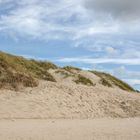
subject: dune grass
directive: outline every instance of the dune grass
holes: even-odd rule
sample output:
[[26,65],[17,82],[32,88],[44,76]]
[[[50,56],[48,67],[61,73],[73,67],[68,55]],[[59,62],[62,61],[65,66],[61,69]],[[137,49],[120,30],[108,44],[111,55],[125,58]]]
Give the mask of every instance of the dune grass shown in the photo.
[[78,77],[78,79],[74,81],[78,84],[81,84],[91,86],[93,86],[93,82],[89,79],[79,74]]
[[[21,86],[30,87],[34,87],[38,85],[38,79],[41,79],[49,81],[56,82],[56,81],[52,75],[47,71],[50,69],[57,69],[59,74],[60,70],[61,70],[61,72],[65,77],[66,78],[70,76],[78,77],[76,78],[78,79],[74,81],[78,84],[80,83],[81,84],[93,86],[93,84],[91,80],[79,74],[76,74],[75,70],[76,71],[81,71],[81,69],[75,67],[69,66],[63,68],[59,68],[55,65],[49,62],[45,61],[43,61],[29,60],[22,57],[16,56],[2,52],[0,52],[0,88],[6,88],[17,89],[19,85]],[[112,87],[115,85],[121,89],[128,91],[135,91],[133,88],[126,83],[111,75],[106,73],[94,71],[90,71],[93,73],[99,77],[100,77],[100,83],[105,86]]]
[[61,68],[71,73],[73,73],[74,69],[76,71],[82,71],[80,70],[82,69],[71,66],[68,66]]
[[38,83],[36,79],[41,79],[55,82],[55,80],[53,77],[47,70],[57,68],[55,65],[49,62],[45,62],[32,60],[28,60],[22,57],[12,55],[1,52],[0,53],[0,88],[4,88],[9,86],[13,88],[18,88],[15,86],[21,85],[29,87],[33,87],[38,85]]
[[101,82],[104,86],[113,87],[114,85],[118,87],[123,90],[128,91],[136,92],[135,91],[130,85],[129,85],[123,81],[115,77],[110,74],[104,73],[104,72],[90,71],[91,72],[95,74],[96,75],[102,79],[100,80]]

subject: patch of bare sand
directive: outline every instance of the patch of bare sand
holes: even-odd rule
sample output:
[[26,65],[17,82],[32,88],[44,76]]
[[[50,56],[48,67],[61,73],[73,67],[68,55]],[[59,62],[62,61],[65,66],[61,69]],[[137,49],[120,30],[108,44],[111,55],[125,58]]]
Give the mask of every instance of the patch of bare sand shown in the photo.
[[32,119],[36,118],[41,119],[61,119],[59,118],[66,119],[88,119],[110,117],[114,118],[119,117],[123,118],[126,117],[140,117],[140,94],[136,93],[125,92],[125,91],[115,88],[110,88],[98,85],[91,87],[92,86],[77,85],[70,82],[62,83],[57,83],[42,81],[40,81],[40,85],[35,88],[28,88],[18,92],[5,90],[0,91],[0,119],[7,118]]
[[140,118],[122,119],[107,119],[103,118],[105,119],[82,120],[12,120],[14,121],[6,120],[0,120],[0,139],[3,140],[139,140],[140,138]]

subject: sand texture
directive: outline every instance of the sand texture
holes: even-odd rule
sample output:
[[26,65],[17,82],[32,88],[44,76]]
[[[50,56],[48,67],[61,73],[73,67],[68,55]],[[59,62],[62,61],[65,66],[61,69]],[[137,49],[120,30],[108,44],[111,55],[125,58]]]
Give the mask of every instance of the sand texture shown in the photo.
[[84,120],[12,120],[14,121],[6,120],[0,120],[0,139],[3,140],[140,140],[140,119],[138,118],[129,119],[104,119]]
[[103,86],[100,82],[100,78],[88,72],[82,71],[80,74],[88,78],[93,81],[93,86],[78,84],[74,83],[75,77],[71,76],[67,77],[61,73],[57,73],[57,75],[55,71],[50,71],[50,72],[56,80],[56,82],[42,81],[44,80],[39,81],[39,86],[32,88],[23,88],[18,91],[10,90],[0,90],[0,140],[140,140],[140,94],[135,92],[128,92],[120,89],[116,87],[111,87]]
[[70,82],[62,83],[64,82],[58,82],[56,83],[52,82],[40,81],[40,85],[35,88],[27,88],[17,92],[8,90],[0,90],[0,119],[6,118],[5,119],[9,118],[24,119],[89,119],[98,118],[111,117],[115,118],[119,117],[121,118],[140,117],[140,94],[136,93],[126,92],[117,88],[109,88],[99,85],[91,87],[92,86],[79,85],[73,84]]

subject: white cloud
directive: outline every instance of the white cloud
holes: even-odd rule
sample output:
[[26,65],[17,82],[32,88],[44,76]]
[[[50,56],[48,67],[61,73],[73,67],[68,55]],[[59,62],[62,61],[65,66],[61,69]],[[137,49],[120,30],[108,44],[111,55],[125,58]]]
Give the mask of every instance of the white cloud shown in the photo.
[[13,0],[0,0],[0,4],[3,4],[11,1]]
[[[6,9],[1,16],[0,21],[1,31],[6,30],[11,30],[14,32],[18,32],[18,36],[20,34],[30,35],[34,37],[42,38],[46,37],[52,38],[56,33],[59,37],[60,33],[65,38],[66,33],[68,37],[72,39],[73,39],[76,43],[77,39],[82,39],[86,37],[91,36],[98,34],[119,34],[125,31],[126,26],[124,24],[123,29],[120,25],[120,23],[109,20],[108,19],[100,22],[98,22],[98,18],[93,17],[92,18],[83,5],[82,0],[71,0],[67,1],[63,0],[56,0],[56,2],[50,0],[46,1],[32,0],[20,0],[22,1],[14,0],[8,0],[2,3],[6,3],[5,6],[12,4],[13,8]],[[128,34],[128,29],[127,32]]]
[[16,5],[14,8],[3,11],[3,14],[0,15],[0,32],[7,33],[10,31],[18,33],[17,34],[17,36],[21,35],[21,36],[25,35],[24,36],[28,35],[34,38],[43,39],[51,39],[55,38],[55,39],[59,38],[72,37],[72,34],[76,32],[76,27],[69,24],[68,23],[72,21],[70,21],[73,17],[75,21],[79,22],[83,17],[79,14],[83,13],[80,7],[77,3],[78,1],[74,2],[73,0],[68,1],[60,0],[55,1],[57,2],[49,1],[45,1],[33,0],[29,1],[25,0],[19,1],[15,1],[11,0],[11,1],[10,5],[12,3]]
[[129,79],[134,79],[139,78],[140,80],[140,72],[135,70],[132,71],[128,69],[123,65],[117,68],[112,70],[112,72],[115,76],[116,75],[121,78],[128,78],[129,76]]
[[7,15],[2,15],[1,18],[0,22],[1,28],[1,33],[2,31],[6,32],[10,32],[9,31],[17,33],[19,35],[25,35],[23,34],[28,35],[37,36],[40,32],[39,33],[41,26],[41,21],[39,19],[40,15],[39,11],[40,11],[39,7],[33,5],[33,6],[22,7],[21,9],[19,8],[12,11],[10,13],[7,17]]
[[[70,1],[62,0],[54,0],[56,1],[49,0],[45,1],[45,0],[40,1],[38,0],[7,0],[3,1],[0,1],[0,7],[4,7],[10,5],[11,6],[1,12],[0,17],[0,34],[5,34],[14,39],[18,40],[18,37],[22,37],[30,39],[35,39],[47,41],[50,40],[58,40],[71,41],[74,47],[81,47],[89,51],[98,52],[94,55],[99,56],[98,53],[102,52],[102,54],[99,54],[106,58],[123,58],[127,59],[134,58],[140,58],[140,37],[139,39],[140,33],[140,29],[139,22],[131,23],[122,23],[111,18],[106,17],[101,20],[94,14],[90,14],[86,8],[84,7],[83,2],[87,5],[99,12],[103,12],[103,8],[96,9],[95,5],[93,5],[93,2],[97,3],[101,6],[100,4],[104,2],[108,5],[114,5],[115,1],[107,0],[103,1],[99,0],[98,3],[97,0],[68,0]],[[107,11],[113,14],[111,8]],[[138,1],[134,0],[134,4],[136,5]],[[115,9],[118,9],[118,5],[116,5]],[[119,2],[115,2],[120,5],[120,0]],[[123,11],[117,11],[121,13]],[[126,0],[124,1],[126,4]],[[88,4],[91,3],[91,5]]]
[[125,81],[134,86],[139,85],[140,87],[140,80],[138,79],[122,79]]
[[113,70],[113,74],[116,75],[121,76],[119,77],[123,77],[127,75],[128,77],[128,71],[127,71],[125,66],[120,66],[122,67],[116,68],[117,69]]
[[109,46],[105,48],[107,53],[107,55],[108,53],[110,57],[111,55],[111,57],[115,55],[118,55],[119,51],[118,53],[118,50],[112,47]]
[[140,58],[138,59],[118,59],[104,58],[84,58],[80,57],[78,58],[63,58],[55,61],[61,62],[68,63],[72,62],[75,63],[92,64],[117,64],[132,65],[140,65]]

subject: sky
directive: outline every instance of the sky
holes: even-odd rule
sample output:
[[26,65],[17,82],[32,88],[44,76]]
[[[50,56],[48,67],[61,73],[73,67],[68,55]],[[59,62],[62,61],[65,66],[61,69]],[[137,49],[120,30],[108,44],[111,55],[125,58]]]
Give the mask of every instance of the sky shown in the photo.
[[140,1],[138,0],[74,0],[5,0],[0,0],[0,50],[10,53],[23,56],[27,58],[31,58],[50,61],[60,66],[70,65],[79,67],[85,70],[97,70],[110,73],[127,82],[135,88],[140,90],[140,15]]

